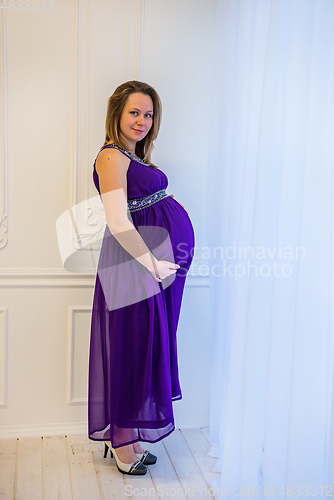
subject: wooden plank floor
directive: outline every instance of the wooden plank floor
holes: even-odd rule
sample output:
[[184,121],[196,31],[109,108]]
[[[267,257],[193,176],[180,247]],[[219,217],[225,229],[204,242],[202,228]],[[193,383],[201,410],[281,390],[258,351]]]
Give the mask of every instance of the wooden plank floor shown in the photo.
[[7,500],[73,500],[148,499],[178,498],[199,500],[205,497],[215,499],[209,485],[212,480],[219,480],[220,475],[211,471],[216,461],[216,458],[206,456],[210,445],[201,429],[177,429],[166,438],[156,443],[142,443],[143,447],[158,456],[157,463],[148,467],[148,472],[145,476],[137,477],[122,474],[117,470],[114,458],[103,458],[104,443],[89,440],[85,435],[35,438],[25,438],[0,440],[0,498]]

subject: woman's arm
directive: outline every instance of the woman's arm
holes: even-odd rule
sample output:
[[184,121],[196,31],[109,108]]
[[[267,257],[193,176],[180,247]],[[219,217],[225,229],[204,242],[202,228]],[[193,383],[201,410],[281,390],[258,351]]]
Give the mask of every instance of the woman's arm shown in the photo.
[[151,272],[155,274],[157,261],[146,245],[139,233],[128,218],[127,213],[127,171],[130,163],[130,159],[115,149],[105,149],[100,153],[96,162],[96,168],[99,178],[100,189],[106,217],[107,224],[111,232],[126,251]]

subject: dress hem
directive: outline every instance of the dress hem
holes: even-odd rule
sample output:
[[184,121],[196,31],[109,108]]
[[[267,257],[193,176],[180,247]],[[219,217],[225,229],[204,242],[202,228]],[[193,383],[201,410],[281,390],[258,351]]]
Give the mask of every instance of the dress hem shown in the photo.
[[[141,442],[155,443],[169,436],[175,429],[175,425],[173,425],[173,428],[165,434],[162,436],[155,440],[147,440],[139,439],[133,440],[117,446],[114,446],[112,443],[112,447],[115,449],[129,445],[140,441]],[[88,438],[93,441],[104,442],[107,440],[105,439],[99,439],[93,438],[88,435]]]

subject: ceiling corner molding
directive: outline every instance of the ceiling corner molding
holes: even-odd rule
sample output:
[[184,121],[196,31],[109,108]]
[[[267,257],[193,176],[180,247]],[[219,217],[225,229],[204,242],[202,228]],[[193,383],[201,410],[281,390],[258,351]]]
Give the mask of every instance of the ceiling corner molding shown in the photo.
[[126,72],[126,80],[138,80],[143,81],[144,57],[144,42],[145,20],[145,0],[127,0],[127,51],[126,55],[127,59]]
[[1,8],[0,18],[1,20],[1,28],[0,71],[0,155],[0,193],[1,199],[0,208],[0,250],[6,246],[8,239],[8,154],[8,104],[7,63],[7,13]]

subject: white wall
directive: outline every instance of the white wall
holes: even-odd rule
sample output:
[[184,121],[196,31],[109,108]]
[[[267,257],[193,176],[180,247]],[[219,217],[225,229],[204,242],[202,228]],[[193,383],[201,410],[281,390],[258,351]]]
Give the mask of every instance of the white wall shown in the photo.
[[[145,80],[157,89],[163,101],[163,123],[152,159],[169,177],[168,192],[185,206],[194,224],[197,247],[206,247],[206,192],[209,107],[216,0],[54,0],[53,11],[35,11],[1,10],[1,77],[0,252],[0,437],[52,435],[87,432],[87,378],[91,308],[94,285],[94,275],[68,273],[63,269],[58,248],[55,223],[60,214],[76,203],[96,194],[92,181],[92,164],[104,140],[104,126],[107,100],[118,84],[130,79]],[[176,427],[201,427],[209,424],[210,331],[208,278],[195,275],[201,259],[194,259],[194,275],[187,278],[178,334],[180,379],[184,399],[174,403]]]

